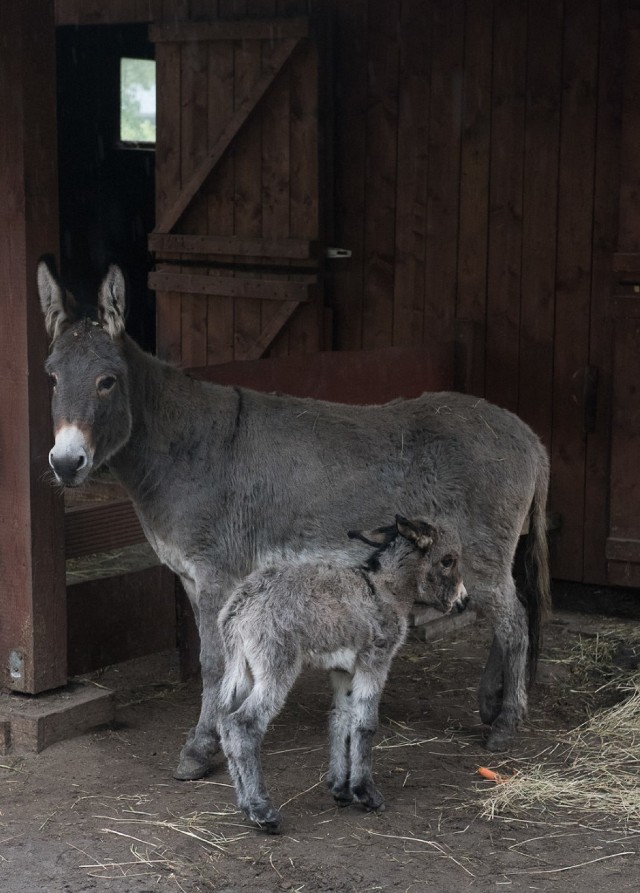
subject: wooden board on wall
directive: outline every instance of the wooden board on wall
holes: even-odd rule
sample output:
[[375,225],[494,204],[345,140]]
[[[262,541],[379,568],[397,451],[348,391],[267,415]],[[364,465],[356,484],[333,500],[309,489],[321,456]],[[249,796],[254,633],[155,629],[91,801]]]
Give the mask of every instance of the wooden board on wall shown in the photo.
[[19,691],[37,693],[66,683],[66,620],[61,498],[46,478],[51,432],[48,386],[42,368],[48,346],[36,289],[36,265],[40,254],[55,251],[58,240],[55,96],[55,36],[52,5],[46,0],[36,0],[31,4],[0,4],[0,32],[3,36],[0,100],[3,109],[0,133],[0,257],[3,273],[3,322],[0,328],[0,348],[6,367],[0,379],[0,565],[2,569],[2,618],[0,622],[0,685]]
[[[319,240],[319,208],[318,53],[305,18],[276,18],[277,4],[264,1],[246,7],[247,18],[169,24],[151,29],[157,52],[159,105],[157,168],[157,226],[149,244],[157,254],[158,271],[150,277],[150,285],[158,290],[158,352],[163,357],[187,366],[259,357],[273,349],[275,353],[314,352],[322,344],[322,292],[318,277],[318,256],[308,247]],[[161,240],[184,235],[188,253],[163,249]],[[170,288],[162,284],[169,268],[172,272]],[[220,16],[231,12],[222,2]],[[298,250],[306,243],[306,255]],[[282,254],[273,253],[279,244]]]

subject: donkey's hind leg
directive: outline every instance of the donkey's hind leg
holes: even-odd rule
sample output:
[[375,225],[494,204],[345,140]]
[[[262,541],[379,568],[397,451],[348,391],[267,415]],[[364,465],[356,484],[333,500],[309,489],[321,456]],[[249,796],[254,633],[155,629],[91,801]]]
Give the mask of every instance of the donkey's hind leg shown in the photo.
[[503,696],[503,654],[498,638],[494,636],[487,662],[482,675],[478,693],[479,701],[479,711],[482,722],[488,725],[492,724],[501,711]]
[[326,778],[326,783],[334,798],[339,805],[345,806],[353,802],[353,794],[350,787],[350,739],[352,723],[352,693],[353,675],[343,670],[335,670],[330,673],[330,677],[334,693],[329,725],[330,735],[330,761],[329,768]]
[[510,579],[495,592],[491,607],[494,624],[494,640],[481,686],[482,718],[491,720],[491,727],[486,746],[490,751],[501,751],[508,748],[519,725],[525,717],[527,708],[527,673],[529,642],[528,616],[525,607],[519,598],[514,580]]

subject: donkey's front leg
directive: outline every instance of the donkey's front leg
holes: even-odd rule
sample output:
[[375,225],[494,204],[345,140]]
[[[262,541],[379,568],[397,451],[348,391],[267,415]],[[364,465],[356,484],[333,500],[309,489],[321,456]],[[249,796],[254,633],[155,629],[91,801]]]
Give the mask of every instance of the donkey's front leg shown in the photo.
[[200,714],[197,725],[188,734],[186,742],[181,751],[178,764],[173,774],[177,780],[195,780],[203,777],[212,769],[214,756],[220,749],[219,737],[217,732],[218,710],[218,693],[224,666],[223,651],[217,625],[217,615],[223,599],[221,587],[211,588],[206,592],[198,591],[193,581],[183,578],[182,582],[194,609],[200,640],[200,659],[203,689]]

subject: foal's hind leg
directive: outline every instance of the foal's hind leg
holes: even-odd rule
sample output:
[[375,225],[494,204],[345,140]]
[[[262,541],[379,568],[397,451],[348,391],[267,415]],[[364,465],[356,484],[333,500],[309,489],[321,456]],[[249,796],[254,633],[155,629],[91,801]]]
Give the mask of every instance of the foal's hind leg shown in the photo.
[[[526,610],[518,597],[514,580],[510,579],[496,591],[492,606],[494,618],[494,642],[481,687],[481,693],[484,697],[484,716],[492,719],[491,729],[487,742],[487,749],[501,752],[509,747],[518,726],[525,717],[527,705],[528,620]],[[502,680],[502,700],[500,704],[500,680]],[[493,717],[497,706],[497,714]]]
[[340,670],[331,671],[330,677],[334,693],[329,725],[330,737],[330,761],[326,779],[326,783],[334,798],[339,805],[347,805],[353,801],[353,795],[350,788],[350,739],[352,723],[352,692],[353,676],[348,672]]
[[267,679],[258,680],[250,693],[237,710],[220,718],[219,725],[221,741],[236,790],[239,806],[251,821],[259,825],[261,829],[271,833],[278,833],[281,822],[280,812],[272,803],[265,785],[261,762],[261,744],[270,721],[276,716],[284,704],[286,697],[298,674],[298,667],[283,668],[279,667],[277,675]]

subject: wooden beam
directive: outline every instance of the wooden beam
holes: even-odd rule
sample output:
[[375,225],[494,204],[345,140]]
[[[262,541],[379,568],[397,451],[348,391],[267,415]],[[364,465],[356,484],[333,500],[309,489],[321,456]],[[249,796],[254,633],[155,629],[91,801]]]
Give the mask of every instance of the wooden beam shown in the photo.
[[268,323],[262,330],[257,339],[244,347],[236,344],[235,349],[235,356],[236,360],[256,360],[261,358],[299,306],[301,302],[294,302],[288,301],[271,317]]
[[159,255],[177,253],[207,255],[240,255],[244,256],[307,260],[317,256],[317,243],[306,239],[254,239],[237,236],[187,235],[151,233],[148,240],[149,250]]
[[265,40],[277,40],[308,37],[309,31],[309,21],[307,17],[294,17],[277,19],[249,19],[234,21],[200,22],[175,22],[150,26],[149,37],[152,42],[166,42],[264,39]]
[[187,274],[162,271],[149,273],[148,282],[150,289],[165,292],[176,292],[185,294],[202,294],[263,300],[306,302],[311,300],[313,289],[318,278],[314,276],[301,276],[298,280],[252,279],[228,276],[212,276],[197,274]]
[[158,221],[154,233],[168,233],[176,223],[210,174],[228,149],[236,135],[251,117],[265,94],[277,78],[299,43],[301,38],[284,40],[270,58],[270,62],[256,82],[252,90],[242,100],[210,150],[191,176],[183,186],[178,196],[165,210]]
[[48,348],[37,294],[35,273],[38,256],[56,249],[58,242],[55,34],[53,0],[34,0],[30,3],[0,3],[0,33],[2,37],[2,76],[0,80],[0,106],[3,112],[0,133],[0,250],[3,319],[0,328],[0,354],[5,361],[0,383],[0,561],[2,570],[0,640],[0,684],[6,688],[34,694],[67,683],[67,640],[62,501],[47,478],[48,453],[52,440],[48,388],[42,367]]

